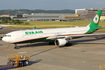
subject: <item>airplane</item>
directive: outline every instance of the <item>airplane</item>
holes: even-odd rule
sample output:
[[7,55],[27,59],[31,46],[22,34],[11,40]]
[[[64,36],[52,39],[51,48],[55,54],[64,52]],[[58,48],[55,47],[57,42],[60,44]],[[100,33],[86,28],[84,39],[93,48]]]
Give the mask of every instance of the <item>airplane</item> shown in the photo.
[[2,29],[3,28],[0,24],[0,29]]
[[0,25],[0,29],[3,29],[3,27],[8,26],[16,26],[14,25]]
[[102,10],[98,10],[94,18],[90,23],[90,24],[84,27],[73,27],[63,28],[59,28],[43,29],[38,29],[22,30],[14,31],[6,34],[2,39],[3,41],[8,42],[12,44],[16,44],[15,45],[14,49],[18,49],[19,47],[18,48],[17,44],[24,43],[40,42],[49,42],[49,44],[54,43],[55,45],[61,47],[59,46],[63,46],[67,45],[70,40],[73,39],[86,36],[90,36],[101,35],[105,35],[105,33],[91,34],[94,32],[101,28],[102,28],[102,26],[98,26],[98,25],[100,21],[100,17],[102,13]]

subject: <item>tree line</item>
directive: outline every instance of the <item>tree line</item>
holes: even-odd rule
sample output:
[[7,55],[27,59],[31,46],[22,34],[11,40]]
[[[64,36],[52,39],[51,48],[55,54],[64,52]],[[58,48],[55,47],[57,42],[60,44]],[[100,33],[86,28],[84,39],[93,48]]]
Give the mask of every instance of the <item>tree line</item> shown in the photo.
[[18,20],[13,20],[9,17],[0,17],[0,24],[23,24],[25,22]]
[[7,10],[0,10],[0,15],[7,14],[12,15],[25,14],[38,13],[74,13],[76,11],[67,9],[63,10],[46,10],[38,9],[34,10],[22,9],[9,9]]

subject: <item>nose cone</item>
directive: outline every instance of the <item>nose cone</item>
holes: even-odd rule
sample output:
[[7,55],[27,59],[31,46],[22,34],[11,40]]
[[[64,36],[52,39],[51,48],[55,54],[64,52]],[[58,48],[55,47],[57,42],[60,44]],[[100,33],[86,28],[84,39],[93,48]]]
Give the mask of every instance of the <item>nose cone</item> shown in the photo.
[[4,36],[2,39],[2,41],[6,41]]
[[4,37],[1,39],[5,42],[10,42],[10,39],[9,39],[5,37]]

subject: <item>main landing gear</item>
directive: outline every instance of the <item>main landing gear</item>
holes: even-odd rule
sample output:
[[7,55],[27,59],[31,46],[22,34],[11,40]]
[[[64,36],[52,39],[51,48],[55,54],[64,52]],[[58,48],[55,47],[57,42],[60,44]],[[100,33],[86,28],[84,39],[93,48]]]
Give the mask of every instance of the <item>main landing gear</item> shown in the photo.
[[[57,46],[60,47],[64,47],[73,46],[73,44],[68,42],[63,46]],[[55,45],[55,43],[53,42],[49,42],[49,45]]]
[[49,42],[49,45],[55,45],[55,43],[53,42]]
[[68,42],[68,43],[65,44],[65,46],[73,46],[73,44]]
[[15,45],[14,49],[18,49],[20,48],[16,45],[18,44],[13,44]]

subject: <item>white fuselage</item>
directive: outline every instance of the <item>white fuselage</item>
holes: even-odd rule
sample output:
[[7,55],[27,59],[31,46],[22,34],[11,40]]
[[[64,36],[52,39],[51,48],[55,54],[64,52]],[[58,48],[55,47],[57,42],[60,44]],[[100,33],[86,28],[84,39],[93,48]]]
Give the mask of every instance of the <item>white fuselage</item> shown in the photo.
[[62,36],[67,35],[65,36],[70,35],[83,34],[87,32],[88,31],[90,27],[73,27],[71,28],[62,28],[48,29],[39,29],[25,30],[14,31],[9,33],[4,36],[2,40],[6,42],[13,43],[21,42],[35,39],[48,38],[48,37],[59,36],[59,35]]

